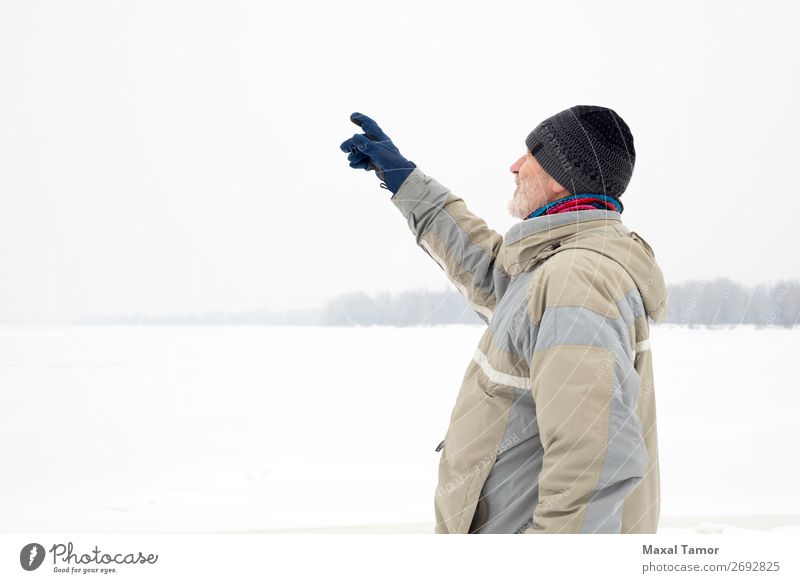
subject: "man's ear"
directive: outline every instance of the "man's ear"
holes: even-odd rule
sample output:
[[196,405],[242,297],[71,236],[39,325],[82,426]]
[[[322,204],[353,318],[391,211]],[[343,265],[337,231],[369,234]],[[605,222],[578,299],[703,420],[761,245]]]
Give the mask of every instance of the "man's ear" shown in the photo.
[[559,196],[557,197],[562,197],[567,195],[568,193],[565,187],[564,187],[554,179],[551,176],[550,181],[550,188],[553,194]]

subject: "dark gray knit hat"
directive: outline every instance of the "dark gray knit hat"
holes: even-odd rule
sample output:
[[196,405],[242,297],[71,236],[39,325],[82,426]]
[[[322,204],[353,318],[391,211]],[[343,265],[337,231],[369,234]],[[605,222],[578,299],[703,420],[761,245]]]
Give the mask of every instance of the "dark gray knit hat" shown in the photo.
[[619,197],[625,190],[631,178],[635,161],[633,137],[627,125],[618,114],[609,108],[598,106],[578,105],[556,114],[541,122],[527,137],[526,145],[545,171],[572,194],[597,193]]

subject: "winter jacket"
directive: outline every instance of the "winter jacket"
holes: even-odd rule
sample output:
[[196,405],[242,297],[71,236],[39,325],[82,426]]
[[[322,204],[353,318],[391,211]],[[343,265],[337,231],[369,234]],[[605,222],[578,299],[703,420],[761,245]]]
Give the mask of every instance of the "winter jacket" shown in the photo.
[[660,322],[666,314],[666,288],[650,245],[623,225],[617,211],[581,210],[527,219],[514,225],[503,237],[467,209],[463,200],[416,167],[392,198],[424,251],[437,262],[487,326],[467,369],[442,443],[434,502],[437,533],[656,533],[661,508],[653,370],[648,318]]

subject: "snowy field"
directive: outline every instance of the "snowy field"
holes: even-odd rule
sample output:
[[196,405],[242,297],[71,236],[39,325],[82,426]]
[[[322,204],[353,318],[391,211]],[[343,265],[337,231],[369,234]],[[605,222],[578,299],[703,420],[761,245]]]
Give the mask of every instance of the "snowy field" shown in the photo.
[[[0,532],[240,532],[244,531],[431,532],[438,454],[433,450],[443,437],[461,379],[483,329],[477,326],[445,326],[432,328],[186,327],[0,327]],[[797,453],[800,330],[739,328],[707,330],[664,325],[652,329],[662,477],[662,531],[734,532],[746,529],[800,532],[800,457]]]

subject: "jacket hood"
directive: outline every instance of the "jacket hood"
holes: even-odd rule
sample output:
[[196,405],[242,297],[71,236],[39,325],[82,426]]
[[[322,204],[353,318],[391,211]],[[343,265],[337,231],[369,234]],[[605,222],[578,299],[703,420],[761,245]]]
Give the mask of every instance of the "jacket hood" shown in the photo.
[[620,264],[628,273],[635,283],[642,298],[647,315],[655,322],[662,321],[666,315],[666,287],[661,269],[656,262],[654,253],[650,245],[634,231],[630,231],[622,222],[620,213],[606,210],[582,210],[530,218],[514,225],[505,235],[501,261],[504,268],[512,277],[524,271],[529,271],[554,254],[569,249],[588,249],[604,255]]

